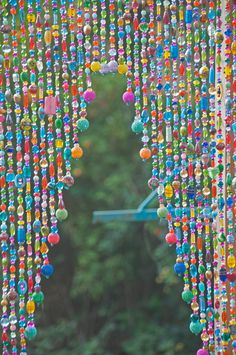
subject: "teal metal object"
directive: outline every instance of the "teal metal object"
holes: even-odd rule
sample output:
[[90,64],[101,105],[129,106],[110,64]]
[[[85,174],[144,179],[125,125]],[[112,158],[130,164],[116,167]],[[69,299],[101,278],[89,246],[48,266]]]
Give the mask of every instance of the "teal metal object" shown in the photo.
[[157,209],[147,209],[148,204],[152,202],[157,195],[156,191],[155,190],[150,193],[150,194],[138,207],[137,209],[121,210],[99,211],[94,211],[93,214],[93,223],[105,223],[114,221],[133,222],[138,222],[153,221],[158,219],[157,213]]

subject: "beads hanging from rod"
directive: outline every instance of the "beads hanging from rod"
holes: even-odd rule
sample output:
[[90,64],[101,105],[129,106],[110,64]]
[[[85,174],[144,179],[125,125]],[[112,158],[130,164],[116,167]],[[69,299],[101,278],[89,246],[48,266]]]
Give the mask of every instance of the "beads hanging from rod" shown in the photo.
[[97,99],[93,84],[93,76],[113,75],[126,77],[126,88],[121,99],[126,105],[134,105],[135,116],[131,128],[134,133],[142,134],[139,155],[143,161],[152,160],[152,169],[148,187],[156,191],[158,202],[157,216],[168,221],[167,243],[176,247],[175,273],[184,280],[182,298],[191,308],[190,331],[201,336],[203,344],[197,355],[220,353],[229,354],[231,348],[236,349],[235,274],[235,234],[236,138],[235,106],[236,14],[235,1],[227,0],[149,0],[141,2],[137,0],[88,0],[84,1],[62,0],[2,0],[0,10],[0,185],[0,232],[2,271],[2,284],[1,315],[3,354],[27,354],[26,342],[36,337],[35,310],[45,300],[40,278],[49,278],[54,272],[53,264],[49,260],[50,247],[60,242],[59,224],[69,216],[63,198],[64,190],[74,185],[71,163],[84,155],[79,136],[90,127],[87,109]]

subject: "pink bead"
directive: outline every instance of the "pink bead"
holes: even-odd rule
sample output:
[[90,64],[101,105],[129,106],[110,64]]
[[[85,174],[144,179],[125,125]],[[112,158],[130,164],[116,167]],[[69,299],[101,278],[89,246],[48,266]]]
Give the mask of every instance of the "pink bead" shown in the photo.
[[83,96],[84,100],[89,103],[93,101],[93,99],[94,101],[96,97],[96,93],[91,89],[87,89],[84,93]]
[[179,160],[179,156],[178,155],[174,155],[174,160],[177,161]]
[[3,123],[5,120],[5,116],[4,115],[0,115],[0,123]]
[[127,104],[133,103],[135,101],[135,97],[133,93],[134,92],[128,91],[126,91],[123,95],[123,102]]
[[165,238],[167,243],[170,245],[175,244],[177,240],[175,233],[171,233],[171,232],[167,234]]
[[204,349],[200,349],[197,351],[197,355],[209,355],[208,351]]
[[45,96],[45,101],[44,108],[45,114],[49,115],[53,115],[56,114],[56,97],[50,96],[46,97]]

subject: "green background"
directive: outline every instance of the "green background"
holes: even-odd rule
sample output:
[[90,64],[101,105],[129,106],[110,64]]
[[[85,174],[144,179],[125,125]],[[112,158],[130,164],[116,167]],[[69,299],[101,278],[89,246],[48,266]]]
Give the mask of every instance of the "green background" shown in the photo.
[[[50,261],[55,265],[55,274],[48,280],[44,281],[45,303],[37,312],[38,337],[28,346],[30,355],[153,355],[193,355],[199,347],[199,339],[190,333],[189,328],[190,307],[181,300],[182,282],[174,273],[175,250],[167,246],[164,239],[166,231],[164,226],[160,226],[157,222],[137,223],[126,223],[92,224],[92,211],[97,210],[108,210],[134,208],[150,193],[147,183],[151,170],[151,165],[140,160],[138,152],[141,147],[140,137],[133,134],[130,128],[133,117],[132,108],[124,105],[121,98],[125,88],[125,81],[120,77],[109,75],[102,78],[99,74],[95,79],[96,101],[88,108],[88,117],[90,121],[90,129],[81,135],[81,143],[85,153],[83,159],[75,163],[73,169],[76,184],[65,195],[66,206],[69,212],[69,219],[61,225],[61,243],[50,251]],[[152,206],[157,207],[159,202],[155,201]]]

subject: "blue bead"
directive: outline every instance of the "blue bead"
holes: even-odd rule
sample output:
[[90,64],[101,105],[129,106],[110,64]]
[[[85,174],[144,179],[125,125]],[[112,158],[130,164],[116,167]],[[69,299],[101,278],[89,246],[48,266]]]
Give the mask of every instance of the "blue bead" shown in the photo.
[[232,197],[228,197],[226,201],[227,205],[227,206],[232,207],[233,205],[234,200],[233,199]]
[[192,17],[193,13],[192,9],[187,9],[185,15],[185,20],[186,24],[191,24],[192,22]]
[[181,262],[177,263],[174,265],[174,270],[176,274],[180,275],[184,274],[184,273],[186,269],[185,264]]
[[15,174],[13,173],[7,173],[6,176],[6,180],[7,182],[11,182],[15,180]]
[[221,281],[225,282],[227,279],[227,272],[225,268],[221,268],[219,272],[219,276]]
[[215,17],[215,11],[214,10],[210,10],[208,14],[208,18],[211,20],[213,20]]
[[25,243],[26,237],[25,228],[23,226],[19,226],[17,230],[17,237],[18,243]]
[[44,277],[45,276],[47,278],[48,278],[52,275],[54,271],[54,267],[50,264],[45,264],[47,265],[44,265],[41,267],[41,271]]
[[160,45],[158,45],[156,50],[156,54],[157,58],[162,58],[163,54],[163,47]]
[[177,44],[173,44],[175,45],[171,45],[170,50],[172,60],[173,59],[177,59],[178,57],[178,55],[179,53]]
[[194,264],[190,266],[190,273],[192,277],[196,277],[197,275],[197,271],[196,264],[195,266]]
[[7,212],[6,211],[2,211],[0,214],[0,221],[6,221],[8,218]]
[[[206,306],[205,300],[203,296],[200,296],[199,299],[200,310],[201,312],[205,312]],[[200,284],[199,285],[200,287]]]
[[202,96],[201,99],[201,109],[203,110],[207,110],[208,108],[208,98],[204,96]]
[[219,197],[221,198],[218,198],[218,206],[221,211],[224,207],[225,203],[225,202],[223,197]]

